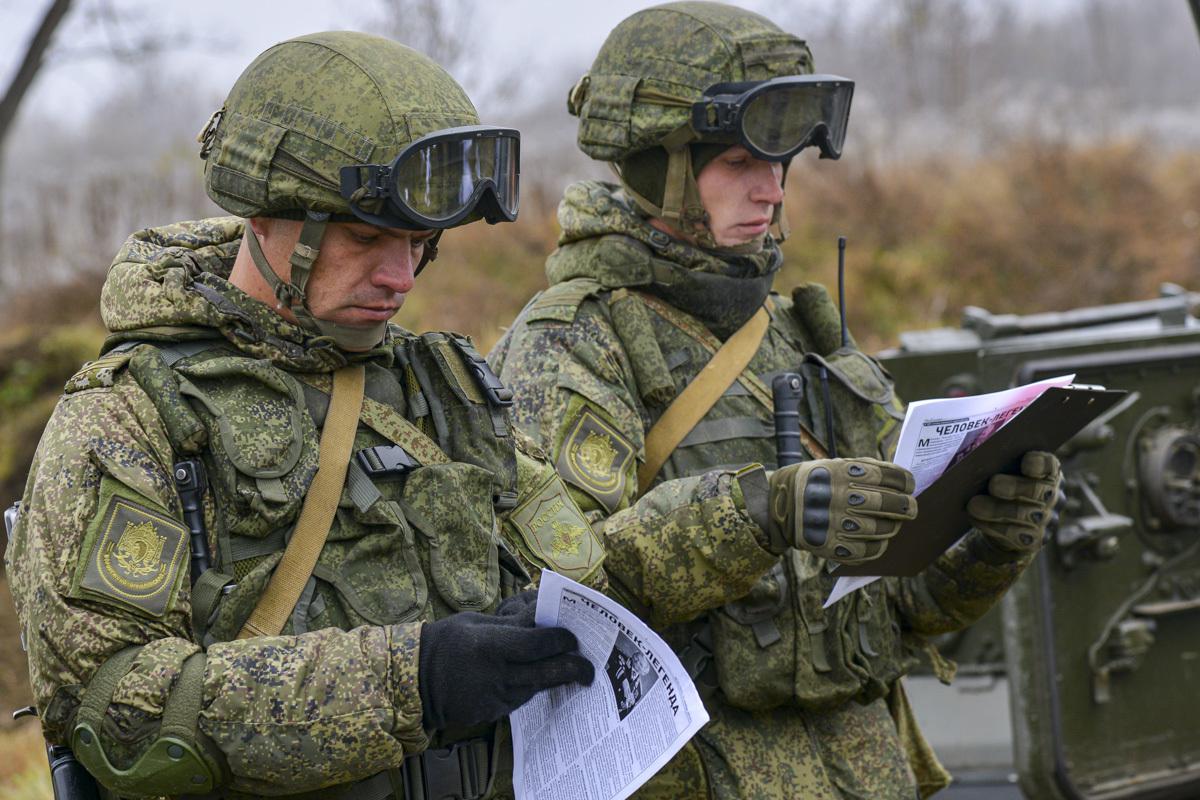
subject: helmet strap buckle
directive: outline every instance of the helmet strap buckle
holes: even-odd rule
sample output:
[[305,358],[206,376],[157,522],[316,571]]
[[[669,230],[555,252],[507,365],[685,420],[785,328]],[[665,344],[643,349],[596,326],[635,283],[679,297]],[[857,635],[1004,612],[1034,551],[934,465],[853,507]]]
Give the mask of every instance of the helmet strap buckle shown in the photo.
[[[262,277],[271,289],[280,308],[285,306],[293,310],[306,308],[307,298],[305,289],[312,267],[319,255],[320,247],[329,218],[329,213],[309,211],[289,261],[292,268],[290,281],[283,281],[271,266],[254,231],[247,226],[245,238],[248,245],[252,260]],[[297,313],[297,319],[303,318]]]
[[693,164],[690,143],[698,138],[689,124],[678,128],[662,140],[662,145],[669,156],[664,183],[662,219],[678,230],[694,237],[699,246],[712,249],[717,246],[709,225],[709,215],[703,206]]
[[306,301],[306,287],[312,268],[320,253],[320,248],[330,217],[330,213],[308,211],[299,236],[289,260],[291,267],[290,284],[301,303]]

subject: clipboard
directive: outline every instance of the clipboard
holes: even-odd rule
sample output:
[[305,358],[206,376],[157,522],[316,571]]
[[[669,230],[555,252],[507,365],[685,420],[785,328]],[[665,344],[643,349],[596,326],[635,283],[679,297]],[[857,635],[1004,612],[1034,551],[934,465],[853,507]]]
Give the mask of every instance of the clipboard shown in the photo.
[[831,573],[835,577],[870,576],[914,576],[935,560],[972,527],[965,508],[970,498],[985,493],[990,476],[1003,472],[1019,475],[1020,458],[1029,450],[1054,451],[1125,396],[1127,391],[1075,385],[1049,388],[1006,424],[960,461],[953,465],[917,497],[918,517],[904,523],[881,557],[858,565],[841,565]]

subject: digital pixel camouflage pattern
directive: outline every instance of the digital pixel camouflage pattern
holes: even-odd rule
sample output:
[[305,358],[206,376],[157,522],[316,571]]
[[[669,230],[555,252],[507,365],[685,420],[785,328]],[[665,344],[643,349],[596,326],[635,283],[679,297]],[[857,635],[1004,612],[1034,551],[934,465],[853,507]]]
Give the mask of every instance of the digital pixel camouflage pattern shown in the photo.
[[[430,745],[418,689],[420,623],[463,610],[489,611],[526,582],[521,570],[499,566],[507,549],[530,574],[547,565],[603,589],[602,547],[552,467],[460,376],[467,376],[460,340],[444,333],[414,334],[393,327],[380,347],[353,357],[366,365],[366,397],[354,448],[390,445],[386,433],[403,424],[420,431],[441,459],[427,458],[403,480],[371,479],[351,468],[334,524],[308,585],[280,636],[235,640],[280,557],[316,469],[318,436],[328,405],[329,375],[349,358],[242,293],[226,280],[243,231],[240,220],[221,218],[139,232],[122,249],[103,289],[102,308],[112,344],[126,343],[84,368],[69,382],[37,451],[6,565],[26,640],[35,699],[49,740],[65,743],[100,668],[129,647],[134,658],[118,677],[99,732],[102,748],[117,769],[128,769],[156,738],[170,698],[197,691],[201,699],[194,740],[225,789],[253,796],[307,793],[377,774]],[[215,567],[237,587],[205,614],[188,580],[187,534],[170,467],[184,457],[200,457],[210,480],[204,511]],[[510,796],[511,752],[503,752],[492,796]],[[182,665],[198,653],[204,667],[189,685]],[[482,731],[446,731],[431,743],[438,747]]]
[[[770,240],[760,254],[722,258],[656,232],[614,186],[589,181],[569,187],[558,213],[563,235],[546,265],[551,288],[531,301],[489,358],[515,393],[514,419],[548,452],[589,517],[608,520],[601,530],[611,591],[645,616],[698,672],[712,721],[639,795],[647,797],[782,798],[911,798],[943,787],[947,777],[920,736],[904,697],[893,688],[932,635],[960,628],[983,614],[1018,576],[1031,557],[1003,551],[976,531],[914,579],[883,579],[823,611],[821,605],[833,586],[827,563],[799,549],[773,554],[760,526],[762,469],[775,467],[772,416],[760,392],[778,372],[803,370],[812,376],[801,419],[826,445],[830,439],[814,364],[827,365],[839,455],[878,456],[890,447],[899,413],[888,376],[856,349],[841,347],[838,314],[821,286],[802,286],[789,298],[767,293],[780,256]],[[748,368],[672,453],[650,490],[638,497],[636,472],[648,429],[709,360],[714,332],[724,339],[766,300],[772,323]],[[644,524],[687,496],[704,498],[655,527]]]
[[578,141],[581,150],[595,159],[615,162],[635,152],[659,144],[663,137],[690,120],[690,102],[712,85],[725,82],[759,81],[782,75],[812,73],[812,56],[806,44],[765,18],[742,9],[714,3],[681,2],[662,5],[628,17],[612,31],[588,73],[570,94],[569,109],[580,118]]

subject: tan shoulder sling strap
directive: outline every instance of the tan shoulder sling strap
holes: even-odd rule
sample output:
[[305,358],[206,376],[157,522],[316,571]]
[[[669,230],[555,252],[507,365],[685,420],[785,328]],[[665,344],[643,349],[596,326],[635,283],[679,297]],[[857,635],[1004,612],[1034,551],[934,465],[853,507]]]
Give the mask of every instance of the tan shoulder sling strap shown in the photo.
[[757,351],[769,325],[769,316],[765,308],[761,308],[720,347],[701,371],[674,400],[647,434],[645,440],[646,461],[638,469],[638,495],[646,491],[671,453],[742,373]]
[[[400,446],[422,465],[445,464],[452,462],[450,457],[427,435],[393,408],[369,397],[365,397],[362,402],[361,422],[392,443]],[[325,394],[331,394],[330,379],[324,374],[313,375],[295,374],[299,381]]]
[[[764,306],[722,345],[699,321],[652,295],[637,293],[638,297],[651,309],[713,354],[705,368],[677,397],[647,434],[645,442],[646,461],[638,471],[638,495],[646,491],[666,460],[683,439],[708,412],[734,381],[741,383],[753,398],[773,414],[774,408],[771,391],[753,374],[744,371],[757,350],[769,326],[769,315]],[[816,458],[828,458],[828,452],[805,426],[800,424],[800,438],[805,448]]]
[[363,402],[365,377],[363,364],[345,366],[334,373],[331,398],[319,444],[318,469],[309,488],[292,537],[263,595],[238,635],[238,639],[277,635],[281,632],[312,573],[329,532],[342,493]]

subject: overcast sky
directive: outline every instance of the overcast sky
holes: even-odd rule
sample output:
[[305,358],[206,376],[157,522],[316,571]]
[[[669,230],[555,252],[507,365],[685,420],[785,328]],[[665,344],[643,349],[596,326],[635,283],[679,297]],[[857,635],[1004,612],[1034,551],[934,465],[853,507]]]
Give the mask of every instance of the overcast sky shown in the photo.
[[[163,21],[164,30],[191,30],[196,43],[181,52],[162,59],[161,68],[211,89],[218,101],[247,63],[258,53],[278,41],[309,32],[331,29],[369,29],[371,19],[378,16],[378,5],[371,2],[335,6],[327,0],[213,0],[203,2],[126,0],[76,0],[75,9],[56,39],[60,54],[42,73],[26,101],[28,109],[51,114],[66,125],[84,119],[97,102],[105,98],[115,82],[129,79],[128,68],[79,53],[64,59],[63,50],[104,51],[110,33],[94,20],[95,9],[140,10]],[[506,68],[518,62],[528,75],[556,74],[565,63],[588,63],[613,25],[636,10],[656,3],[649,0],[505,0],[479,3],[479,18],[472,21],[473,36],[487,56]],[[6,84],[48,0],[0,0],[0,67]],[[830,4],[813,0],[740,0],[735,4],[771,15],[772,8],[812,6],[814,13],[829,14]],[[1084,0],[1019,0],[1024,14],[1055,14],[1080,4]],[[843,0],[837,5],[851,16],[867,6],[866,0]],[[1145,0],[1149,4],[1168,0]]]

